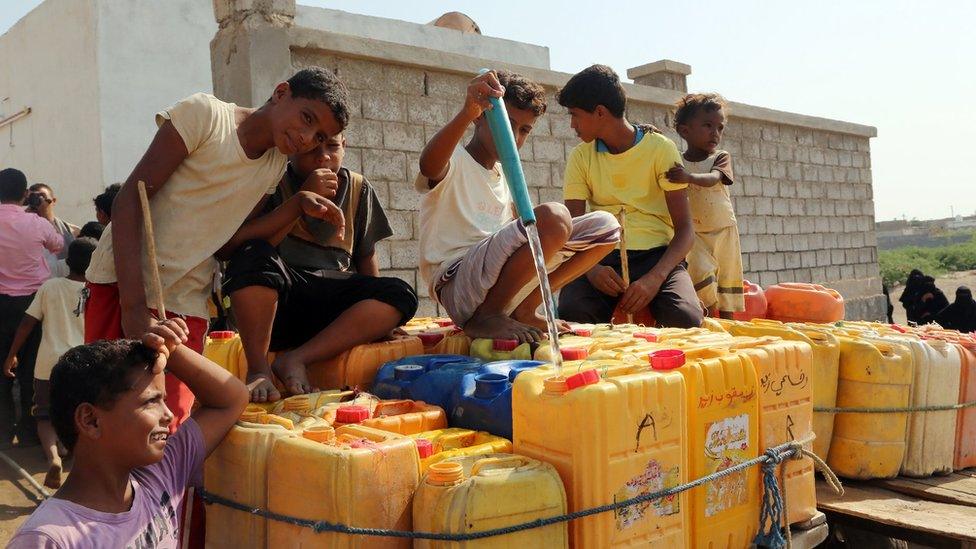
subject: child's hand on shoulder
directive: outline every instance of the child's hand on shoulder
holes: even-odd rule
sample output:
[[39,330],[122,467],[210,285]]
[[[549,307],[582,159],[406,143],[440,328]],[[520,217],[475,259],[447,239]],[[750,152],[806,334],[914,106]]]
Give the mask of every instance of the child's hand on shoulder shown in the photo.
[[305,215],[321,219],[328,222],[336,227],[338,238],[344,238],[345,225],[343,211],[330,200],[318,194],[309,192],[301,192],[300,204]]
[[153,367],[154,373],[162,372],[166,360],[177,347],[187,342],[189,330],[184,320],[180,318],[172,318],[161,322],[157,322],[150,326],[141,339],[144,345],[159,352],[161,360]]
[[486,110],[492,108],[488,97],[496,97],[500,98],[504,96],[505,90],[501,85],[496,75],[492,70],[473,79],[468,86],[464,105],[462,111],[467,114],[472,121],[476,119]]
[[329,169],[325,168],[320,168],[313,171],[307,178],[303,184],[301,190],[308,191],[329,199],[336,197],[338,187],[338,177],[336,173]]
[[673,183],[685,183],[687,184],[691,182],[691,176],[681,164],[676,163],[675,166],[668,170],[666,176],[669,181]]
[[15,371],[18,366],[18,360],[16,355],[12,356],[9,356],[5,361],[3,365],[3,372],[6,377],[12,378],[16,377]]

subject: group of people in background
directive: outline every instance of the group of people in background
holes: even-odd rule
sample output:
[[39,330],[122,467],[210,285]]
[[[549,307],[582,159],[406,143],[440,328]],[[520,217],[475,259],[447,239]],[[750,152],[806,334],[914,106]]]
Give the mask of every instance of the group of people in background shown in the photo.
[[934,278],[925,274],[918,269],[914,269],[909,274],[905,287],[899,299],[906,312],[906,318],[909,323],[922,324],[936,323],[944,328],[957,330],[964,333],[976,332],[976,302],[969,287],[961,286],[957,288],[954,301],[950,304],[944,293],[936,286]]
[[43,183],[29,185],[25,174],[14,168],[0,170],[0,341],[0,359],[3,365],[3,374],[0,378],[0,449],[10,447],[15,438],[21,446],[41,445],[49,466],[44,483],[49,487],[56,488],[61,484],[61,456],[66,450],[59,446],[50,418],[50,373],[63,352],[83,343],[83,313],[85,274],[92,254],[105,226],[110,220],[112,200],[120,185],[114,185],[94,199],[97,220],[79,227],[57,216],[55,211],[58,200],[51,186]]

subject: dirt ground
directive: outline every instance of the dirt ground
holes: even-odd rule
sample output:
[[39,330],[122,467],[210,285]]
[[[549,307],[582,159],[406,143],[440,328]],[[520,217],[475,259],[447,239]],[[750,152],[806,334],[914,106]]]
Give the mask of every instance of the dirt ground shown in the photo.
[[[936,278],[936,286],[943,291],[950,303],[954,300],[956,288],[960,286],[966,286],[972,289],[976,289],[976,271],[964,271],[950,273]],[[898,299],[904,288],[903,286],[898,286],[890,290],[891,301],[894,306],[893,318],[896,323],[903,324],[906,322],[905,311]]]
[[[9,465],[0,460],[0,545],[5,545],[14,533],[41,501],[41,497],[35,488],[13,470]],[[6,456],[13,460],[29,473],[41,485],[47,469],[40,446],[25,448],[16,448],[2,451]]]

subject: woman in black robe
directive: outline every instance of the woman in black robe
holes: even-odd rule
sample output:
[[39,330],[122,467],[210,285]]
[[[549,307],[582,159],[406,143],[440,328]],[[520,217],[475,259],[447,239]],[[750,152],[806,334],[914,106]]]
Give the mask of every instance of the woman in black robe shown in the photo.
[[949,305],[948,300],[944,294],[935,284],[934,278],[930,276],[924,276],[917,294],[917,298],[916,302],[917,306],[916,311],[918,320],[916,322],[919,324],[925,324],[935,321],[935,316]]
[[957,330],[964,333],[976,331],[976,303],[969,288],[965,286],[959,286],[956,291],[955,301],[937,314],[935,319],[942,327]]
[[917,323],[918,321],[918,315],[917,311],[918,305],[919,292],[925,275],[919,269],[913,269],[908,276],[905,287],[899,299],[906,312],[907,321]]

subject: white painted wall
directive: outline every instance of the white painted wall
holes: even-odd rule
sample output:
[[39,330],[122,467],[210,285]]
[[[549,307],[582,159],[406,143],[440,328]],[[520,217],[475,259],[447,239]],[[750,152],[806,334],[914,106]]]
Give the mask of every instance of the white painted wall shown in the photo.
[[[58,197],[58,215],[79,224],[95,218],[91,199],[110,183],[126,179],[155,134],[154,113],[197,91],[213,91],[209,44],[217,30],[211,0],[46,0],[0,37],[0,100],[0,115],[12,114],[25,106],[33,107],[32,115],[0,130],[0,167],[16,167],[26,173],[30,181],[50,184]],[[549,68],[549,50],[545,47],[413,23],[298,5],[295,24],[381,40],[421,46],[437,43],[441,50],[544,68]]]
[[82,203],[90,204],[93,189],[101,185],[101,152],[95,40],[95,0],[48,0],[33,10],[0,37],[0,100],[0,114],[9,115],[28,105],[33,109],[30,115],[0,130],[0,167],[14,167],[24,171],[31,183],[42,182],[52,186],[58,199],[57,210],[62,217],[77,222],[93,218],[93,210],[89,207],[83,212]]
[[96,0],[98,17],[97,48],[101,129],[103,186],[126,178],[145,151],[156,130],[154,114],[181,99],[196,92],[212,92],[212,81],[209,44],[217,30],[210,0]]
[[0,167],[15,167],[25,172],[31,182],[50,183],[58,197],[58,215],[78,224],[95,218],[91,200],[109,183],[125,179],[146,149],[155,132],[154,113],[197,91],[212,92],[209,43],[217,29],[210,0],[46,0],[0,37],[0,100],[0,115],[10,115],[25,106],[33,107],[32,115],[0,130]]
[[[295,24],[299,26],[328,30],[332,32],[421,47],[430,47],[435,43],[438,50],[549,70],[549,48],[532,44],[505,39],[461,32],[456,30],[379,17],[351,13],[338,10],[298,5],[296,9]],[[445,3],[445,11],[449,10],[449,3]]]

